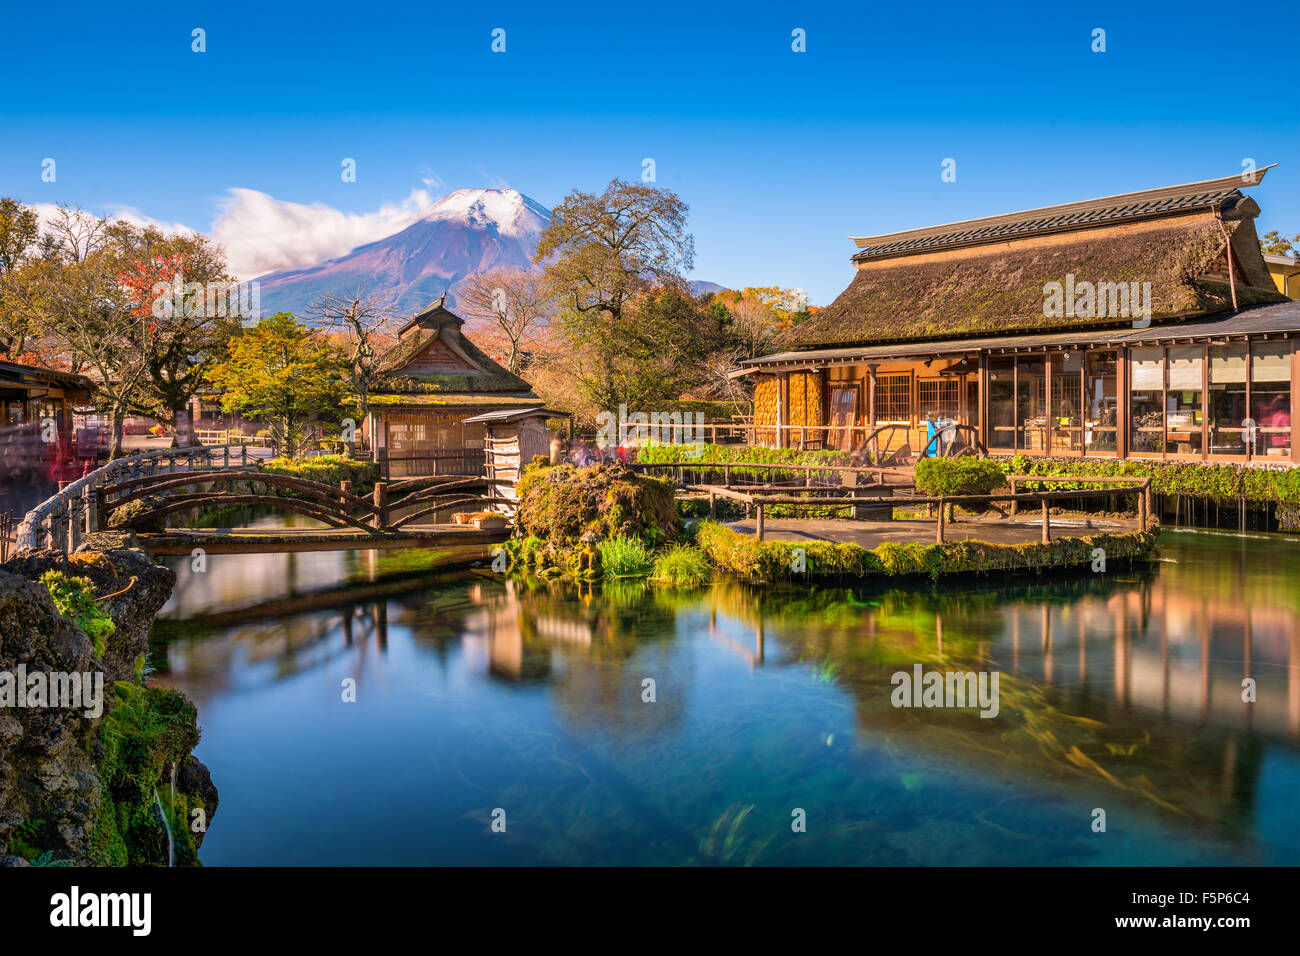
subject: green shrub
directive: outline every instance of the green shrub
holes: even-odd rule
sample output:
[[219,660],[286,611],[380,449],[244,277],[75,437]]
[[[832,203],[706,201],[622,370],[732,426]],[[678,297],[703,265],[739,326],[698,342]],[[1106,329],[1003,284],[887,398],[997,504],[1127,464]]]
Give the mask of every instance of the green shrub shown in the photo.
[[973,495],[985,495],[1004,485],[1006,474],[1003,465],[993,459],[968,457],[944,458],[929,457],[919,460],[915,467],[915,481],[918,491],[930,496]]
[[675,587],[698,587],[708,582],[712,577],[713,571],[712,567],[702,551],[690,545],[680,544],[667,549],[656,557],[652,576],[655,581],[668,584]]
[[[264,463],[261,470],[265,473],[290,476],[323,483],[337,488],[343,480],[351,480],[354,494],[362,494],[371,489],[378,478],[378,465],[373,462],[350,458],[340,455],[323,455],[296,459],[282,456]],[[290,489],[278,488],[270,493],[291,497]]]
[[650,574],[654,564],[652,554],[643,541],[636,537],[620,535],[600,542],[598,546],[601,557],[601,568],[605,577],[614,578],[644,576]]
[[681,534],[681,523],[674,506],[674,495],[672,482],[639,475],[626,466],[615,463],[603,463],[582,468],[566,464],[528,471],[517,485],[519,501],[516,517],[516,534],[520,537],[536,537],[558,551],[572,551],[586,534],[594,535],[595,540],[606,540],[621,536],[638,538],[652,547],[676,541]]
[[92,640],[97,658],[102,658],[107,647],[107,640],[116,630],[115,622],[100,607],[94,592],[94,584],[86,577],[68,577],[64,572],[52,570],[43,574],[40,580],[48,589],[60,615],[72,619],[83,632]]

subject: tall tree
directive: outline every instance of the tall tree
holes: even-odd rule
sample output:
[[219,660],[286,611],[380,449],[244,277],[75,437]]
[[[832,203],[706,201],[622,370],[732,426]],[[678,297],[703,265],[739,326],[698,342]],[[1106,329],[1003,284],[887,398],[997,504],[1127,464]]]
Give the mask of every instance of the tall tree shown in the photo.
[[227,357],[209,368],[208,379],[222,391],[222,408],[229,413],[236,412],[268,422],[283,454],[297,457],[307,423],[318,414],[336,418],[343,391],[339,355],[326,337],[297,322],[290,313],[276,313],[248,329],[230,343]]
[[566,334],[590,355],[583,385],[597,405],[610,410],[631,397],[617,367],[625,356],[620,350],[627,333],[628,311],[636,299],[656,287],[685,288],[684,274],[693,267],[694,241],[686,229],[687,205],[670,190],[615,179],[599,196],[574,190],[553,212],[552,221],[539,238],[535,259],[544,265],[546,276],[562,305]]
[[540,331],[555,315],[555,298],[552,284],[538,273],[520,269],[496,269],[473,275],[462,281],[456,289],[457,304],[467,318],[478,320],[486,325],[489,331],[485,338],[488,342],[499,341],[506,358],[506,366],[511,373],[519,373],[524,353],[535,342]]
[[137,323],[134,336],[148,372],[137,401],[138,412],[172,425],[175,445],[192,445],[192,423],[187,411],[191,399],[203,386],[207,369],[224,354],[225,345],[239,331],[241,318],[239,290],[227,272],[223,249],[201,234],[165,234],[154,227],[139,229],[120,222],[110,227],[110,248],[117,265],[119,283],[129,291]]
[[22,268],[35,250],[39,232],[38,219],[34,210],[9,197],[0,197],[0,353],[17,357],[25,350],[26,340],[34,331],[30,317],[15,300],[19,292],[15,283],[19,281]]
[[21,286],[14,302],[22,317],[57,343],[56,349],[68,355],[71,369],[87,373],[94,383],[94,403],[113,420],[111,455],[115,458],[122,454],[122,426],[125,415],[137,409],[148,372],[138,340],[138,323],[130,291],[119,282],[119,264],[112,251],[112,227],[105,219],[62,206],[42,236],[40,255],[25,266]]
[[1287,255],[1294,257],[1300,256],[1300,234],[1288,239],[1275,229],[1264,235],[1260,240],[1261,249],[1264,254]]
[[[370,393],[381,374],[382,356],[395,335],[401,319],[397,309],[375,294],[368,294],[359,289],[352,293],[329,293],[317,300],[309,309],[309,315],[322,321],[326,329],[342,336],[345,343],[342,367],[343,378],[357,397],[358,428],[368,415]],[[347,447],[349,456],[354,455],[355,429]]]

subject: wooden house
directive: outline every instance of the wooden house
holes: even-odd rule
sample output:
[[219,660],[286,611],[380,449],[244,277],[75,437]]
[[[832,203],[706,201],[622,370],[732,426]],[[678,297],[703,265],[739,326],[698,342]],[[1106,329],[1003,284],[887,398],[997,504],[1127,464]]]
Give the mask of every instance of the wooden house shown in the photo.
[[1280,296],[1261,253],[1254,223],[1260,207],[1242,191],[1264,180],[1264,169],[1250,182],[1234,176],[855,240],[854,279],[830,307],[777,337],[783,351],[744,362],[742,374],[756,376],[755,421],[761,441],[782,446],[859,448],[866,435],[891,424],[875,438],[919,450],[927,444],[934,418],[966,425],[991,452],[1046,456],[1300,462],[1291,427],[1291,411],[1300,404],[1300,304]]
[[485,427],[481,420],[468,421],[489,411],[540,408],[542,401],[524,380],[495,362],[463,334],[463,319],[445,308],[444,299],[408,320],[398,331],[398,341],[382,356],[382,376],[368,398],[369,412],[361,427],[372,455],[388,478],[437,474],[483,474]]

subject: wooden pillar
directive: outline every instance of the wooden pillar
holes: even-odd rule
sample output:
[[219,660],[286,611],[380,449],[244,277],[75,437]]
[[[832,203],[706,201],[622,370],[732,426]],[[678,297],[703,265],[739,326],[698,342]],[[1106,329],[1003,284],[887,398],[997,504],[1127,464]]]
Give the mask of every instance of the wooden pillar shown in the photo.
[[340,498],[340,502],[343,506],[345,511],[349,510],[347,507],[347,495],[350,495],[352,491],[352,481],[344,479],[340,481],[340,488],[344,495]]
[[868,391],[867,408],[864,415],[864,420],[867,424],[867,435],[876,428],[875,414],[877,379],[877,372],[875,366],[868,366]]
[[1117,394],[1116,435],[1116,459],[1126,459],[1129,453],[1129,439],[1131,427],[1130,390],[1130,369],[1127,348],[1121,347],[1116,350],[1116,390]]
[[977,418],[976,427],[980,442],[987,448],[990,444],[988,426],[989,356],[987,352],[981,352],[979,357],[977,406],[976,414]]
[[944,499],[940,496],[938,507],[938,514],[936,526],[936,544],[941,545],[945,543],[945,507]]
[[710,518],[716,518],[717,514],[716,503],[716,494],[711,490],[708,497],[709,503],[709,514]]
[[[1295,417],[1300,408],[1300,338],[1291,339],[1292,350],[1291,361],[1291,381],[1290,398],[1291,432],[1289,438],[1291,449],[1291,459],[1293,463],[1300,463],[1300,444],[1297,440],[1297,432],[1300,432],[1295,423]],[[1208,402],[1208,392],[1202,402]]]
[[1050,532],[1050,512],[1048,499],[1045,497],[1041,499],[1041,517],[1042,521],[1041,538],[1041,543],[1045,545],[1050,543],[1051,539]]
[[1044,453],[1049,456],[1053,455],[1052,438],[1053,429],[1052,424],[1053,391],[1052,360],[1053,356],[1051,351],[1045,349],[1043,356],[1044,368],[1044,395],[1045,407],[1043,411],[1043,418],[1045,425],[1042,445]]
[[373,494],[373,501],[376,511],[374,522],[376,528],[386,527],[388,523],[388,510],[386,496],[386,484],[383,480],[375,483]]
[[755,502],[756,524],[756,540],[760,542],[763,541],[765,528],[764,521],[764,510],[762,502]]

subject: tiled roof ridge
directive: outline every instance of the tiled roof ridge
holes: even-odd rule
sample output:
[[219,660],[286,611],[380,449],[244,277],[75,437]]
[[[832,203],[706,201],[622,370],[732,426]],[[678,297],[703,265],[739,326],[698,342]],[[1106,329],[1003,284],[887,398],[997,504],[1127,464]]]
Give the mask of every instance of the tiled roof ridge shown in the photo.
[[1235,199],[1242,198],[1240,187],[1257,185],[1271,166],[1256,170],[1252,181],[1248,182],[1240,175],[1178,186],[1163,187],[1095,199],[1038,208],[869,237],[852,238],[861,250],[852,257],[855,262],[941,248],[949,248],[1034,235],[1042,235],[1099,225],[1145,220],[1208,209],[1218,209]]

